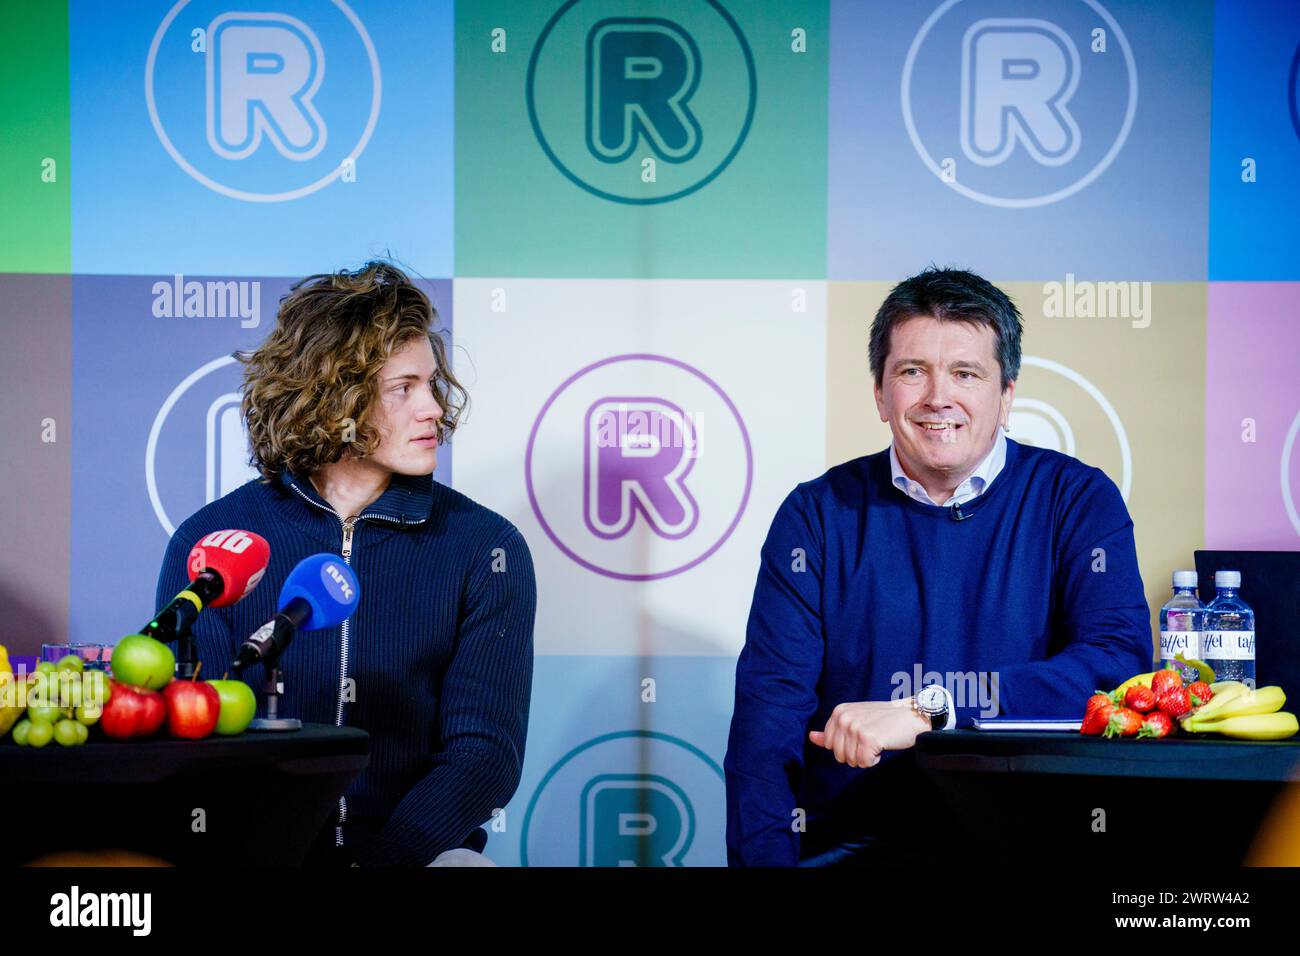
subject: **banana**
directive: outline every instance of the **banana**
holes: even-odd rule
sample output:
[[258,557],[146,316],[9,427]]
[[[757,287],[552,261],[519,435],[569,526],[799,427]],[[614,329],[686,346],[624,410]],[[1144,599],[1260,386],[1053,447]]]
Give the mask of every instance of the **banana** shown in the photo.
[[1111,692],[1111,696],[1117,700],[1122,701],[1125,694],[1130,687],[1140,685],[1150,688],[1156,672],[1148,673],[1137,675],[1128,679]]
[[1250,693],[1251,689],[1244,682],[1223,682],[1218,689],[1212,688],[1214,695],[1211,700],[1196,710],[1192,716],[1198,720],[1210,717],[1225,710],[1239,698],[1246,694]]
[[1281,686],[1267,686],[1244,694],[1231,701],[1225,710],[1215,712],[1215,719],[1271,713],[1281,710],[1286,701],[1286,696]]
[[7,734],[24,712],[26,705],[18,703],[18,687],[8,657],[7,647],[0,645],[0,740]]
[[[1254,740],[1275,740],[1288,738],[1300,731],[1300,725],[1295,714],[1288,712],[1276,712],[1231,717],[1197,726],[1195,721],[1190,721],[1193,725],[1192,731],[1201,733],[1212,732],[1235,738]],[[1183,725],[1186,730],[1188,722],[1184,721]]]
[[[1207,718],[1204,712],[1206,707],[1194,712],[1184,719],[1190,726],[1191,731],[1212,731],[1214,723],[1231,718],[1274,713],[1281,710],[1287,698],[1281,687],[1269,686],[1237,695],[1224,706],[1213,712]],[[1209,703],[1213,704],[1217,697]]]
[[1230,686],[1247,686],[1243,682],[1237,681],[1223,681],[1219,682],[1211,682],[1209,686],[1213,694],[1217,695],[1222,690]]

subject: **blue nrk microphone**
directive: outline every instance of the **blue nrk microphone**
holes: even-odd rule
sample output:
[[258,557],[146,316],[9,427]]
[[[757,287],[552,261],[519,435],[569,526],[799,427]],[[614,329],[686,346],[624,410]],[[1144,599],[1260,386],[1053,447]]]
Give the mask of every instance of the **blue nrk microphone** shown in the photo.
[[250,665],[266,659],[278,659],[297,632],[333,627],[348,619],[354,611],[359,601],[359,584],[353,572],[340,555],[321,553],[305,558],[292,570],[279,593],[277,615],[248,637],[239,649],[230,668],[237,674]]

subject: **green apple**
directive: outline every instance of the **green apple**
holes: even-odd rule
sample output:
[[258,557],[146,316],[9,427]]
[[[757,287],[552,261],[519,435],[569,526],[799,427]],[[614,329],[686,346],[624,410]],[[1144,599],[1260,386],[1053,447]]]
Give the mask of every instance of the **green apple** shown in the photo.
[[111,661],[113,679],[122,684],[159,691],[172,680],[175,668],[175,656],[169,646],[145,635],[134,634],[123,637],[114,648]]
[[216,690],[220,699],[220,709],[215,731],[216,735],[236,735],[242,733],[253,719],[256,713],[256,700],[253,690],[243,680],[213,680],[205,682]]

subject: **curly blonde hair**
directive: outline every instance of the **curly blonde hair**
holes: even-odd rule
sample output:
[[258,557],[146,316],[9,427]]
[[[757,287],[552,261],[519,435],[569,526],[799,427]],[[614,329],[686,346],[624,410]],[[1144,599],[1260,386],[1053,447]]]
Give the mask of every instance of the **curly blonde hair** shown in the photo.
[[392,354],[420,335],[429,338],[436,364],[435,393],[444,414],[436,423],[439,445],[449,440],[469,399],[449,366],[441,333],[430,328],[438,315],[426,294],[392,263],[375,259],[355,271],[313,275],[298,281],[281,301],[276,328],[255,351],[232,353],[244,367],[241,408],[250,441],[250,462],[268,482],[285,471],[309,477],[324,465],[340,461],[348,450],[358,458],[371,454],[384,438],[371,420],[378,396],[377,375]]

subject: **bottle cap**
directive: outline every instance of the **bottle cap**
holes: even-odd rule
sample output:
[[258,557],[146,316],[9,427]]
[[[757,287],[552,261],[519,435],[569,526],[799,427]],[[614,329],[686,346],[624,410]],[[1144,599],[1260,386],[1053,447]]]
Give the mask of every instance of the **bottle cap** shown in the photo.
[[1197,573],[1195,571],[1183,570],[1173,572],[1173,586],[1177,588],[1197,587],[1198,583]]
[[1240,588],[1241,576],[1240,571],[1222,570],[1215,573],[1215,582],[1216,588]]

